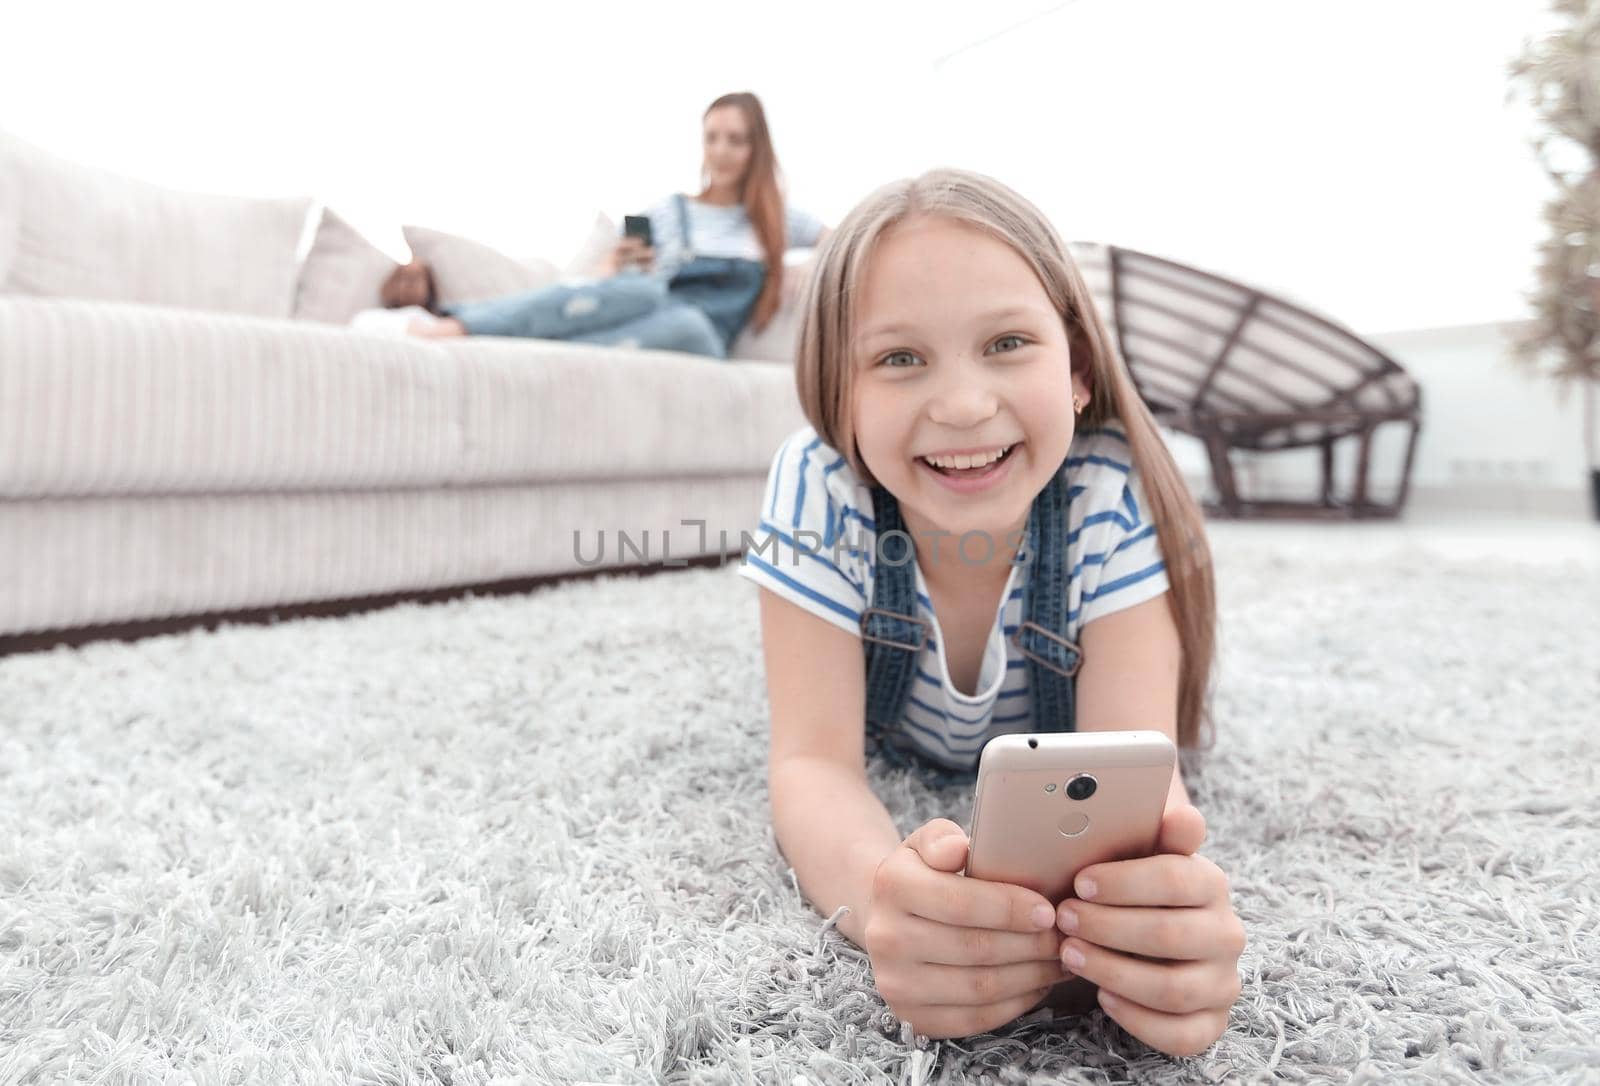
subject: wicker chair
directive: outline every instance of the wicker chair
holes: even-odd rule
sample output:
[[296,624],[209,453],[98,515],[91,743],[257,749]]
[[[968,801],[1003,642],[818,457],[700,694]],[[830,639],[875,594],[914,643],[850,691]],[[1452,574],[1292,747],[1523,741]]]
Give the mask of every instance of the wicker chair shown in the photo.
[[[1207,514],[1236,517],[1376,518],[1397,516],[1406,499],[1421,420],[1421,389],[1398,363],[1348,330],[1269,293],[1185,265],[1133,250],[1084,241],[1069,246],[1143,398],[1162,425],[1200,439],[1206,449],[1219,502],[1206,504]],[[1310,500],[1254,500],[1240,493],[1229,451],[1263,452],[1321,447],[1321,493]],[[1386,422],[1409,428],[1402,468],[1389,503],[1373,500],[1369,475],[1374,431]],[[1335,445],[1349,439],[1359,443],[1349,497],[1334,495]]]

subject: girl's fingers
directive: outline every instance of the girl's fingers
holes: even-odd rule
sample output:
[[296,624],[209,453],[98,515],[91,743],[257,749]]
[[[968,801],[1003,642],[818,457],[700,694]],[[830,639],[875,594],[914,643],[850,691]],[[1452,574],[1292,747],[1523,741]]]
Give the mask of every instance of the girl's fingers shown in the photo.
[[932,1006],[920,1007],[908,1012],[905,1020],[911,1022],[915,1031],[931,1038],[965,1037],[998,1029],[1038,1006],[1049,995],[1049,988],[1044,988],[1009,999],[981,1006],[966,1007],[944,1006]]
[[1074,877],[1074,892],[1079,899],[1108,905],[1139,906],[1204,906],[1228,899],[1229,889],[1227,877],[1216,864],[1205,857],[1164,854],[1087,866]]
[[[1241,984],[1234,960],[1181,961],[1171,962],[1144,960],[1071,937],[1063,946],[1063,963],[1068,969],[1101,987],[1151,1010],[1180,1015],[1231,1007],[1240,994]],[[1081,956],[1081,962],[1071,959],[1073,952]]]
[[903,946],[903,954],[931,963],[958,966],[984,966],[1036,961],[1060,964],[1061,935],[1052,929],[1027,934],[995,929],[960,927],[938,923],[915,915],[907,915],[899,926],[895,941]]
[[[915,972],[915,992],[895,993],[924,1006],[951,1006],[972,1007],[1011,1000],[1070,978],[1057,957],[1049,961],[1030,961],[997,966],[960,966],[929,964],[921,965]],[[881,994],[885,986],[880,977],[878,985]]]
[[[1036,892],[1016,885],[973,878],[933,869],[915,856],[916,868],[898,875],[901,883],[897,899],[908,913],[945,925],[1029,933],[1052,930],[1050,902]],[[1038,917],[1042,908],[1042,926]],[[902,851],[911,852],[902,844]]]
[[1141,1005],[1102,988],[1097,997],[1103,1011],[1128,1033],[1154,1048],[1173,1056],[1184,1057],[1198,1055],[1211,1046],[1226,1029],[1229,1016],[1227,1008],[1211,1009],[1188,1014],[1169,1014]]
[[1104,948],[1157,959],[1198,960],[1217,958],[1238,958],[1245,948],[1245,932],[1236,914],[1211,908],[1108,906],[1068,899],[1058,908],[1058,925],[1063,932]]

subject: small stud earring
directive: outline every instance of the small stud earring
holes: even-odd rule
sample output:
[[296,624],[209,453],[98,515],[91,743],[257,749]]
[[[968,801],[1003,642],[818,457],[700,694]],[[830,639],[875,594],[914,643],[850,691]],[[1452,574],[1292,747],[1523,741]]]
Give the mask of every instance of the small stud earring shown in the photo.
[[1077,395],[1074,395],[1072,401],[1074,413],[1077,414],[1081,413],[1083,407],[1083,403]]

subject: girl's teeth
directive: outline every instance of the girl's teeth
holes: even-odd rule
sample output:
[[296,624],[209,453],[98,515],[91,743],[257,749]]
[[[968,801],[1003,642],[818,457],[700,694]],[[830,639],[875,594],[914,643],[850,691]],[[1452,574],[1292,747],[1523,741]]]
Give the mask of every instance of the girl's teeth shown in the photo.
[[1009,446],[984,456],[975,456],[961,455],[945,458],[924,458],[930,465],[940,468],[964,470],[985,466],[999,460],[1009,450]]

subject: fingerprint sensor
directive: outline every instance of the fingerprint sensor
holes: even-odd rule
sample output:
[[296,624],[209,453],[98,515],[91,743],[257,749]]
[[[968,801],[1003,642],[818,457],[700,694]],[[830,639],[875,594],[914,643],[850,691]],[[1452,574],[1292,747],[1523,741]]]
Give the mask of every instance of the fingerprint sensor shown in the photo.
[[1074,837],[1081,835],[1088,827],[1090,822],[1089,818],[1081,812],[1073,812],[1064,816],[1058,824],[1058,830],[1063,836]]

